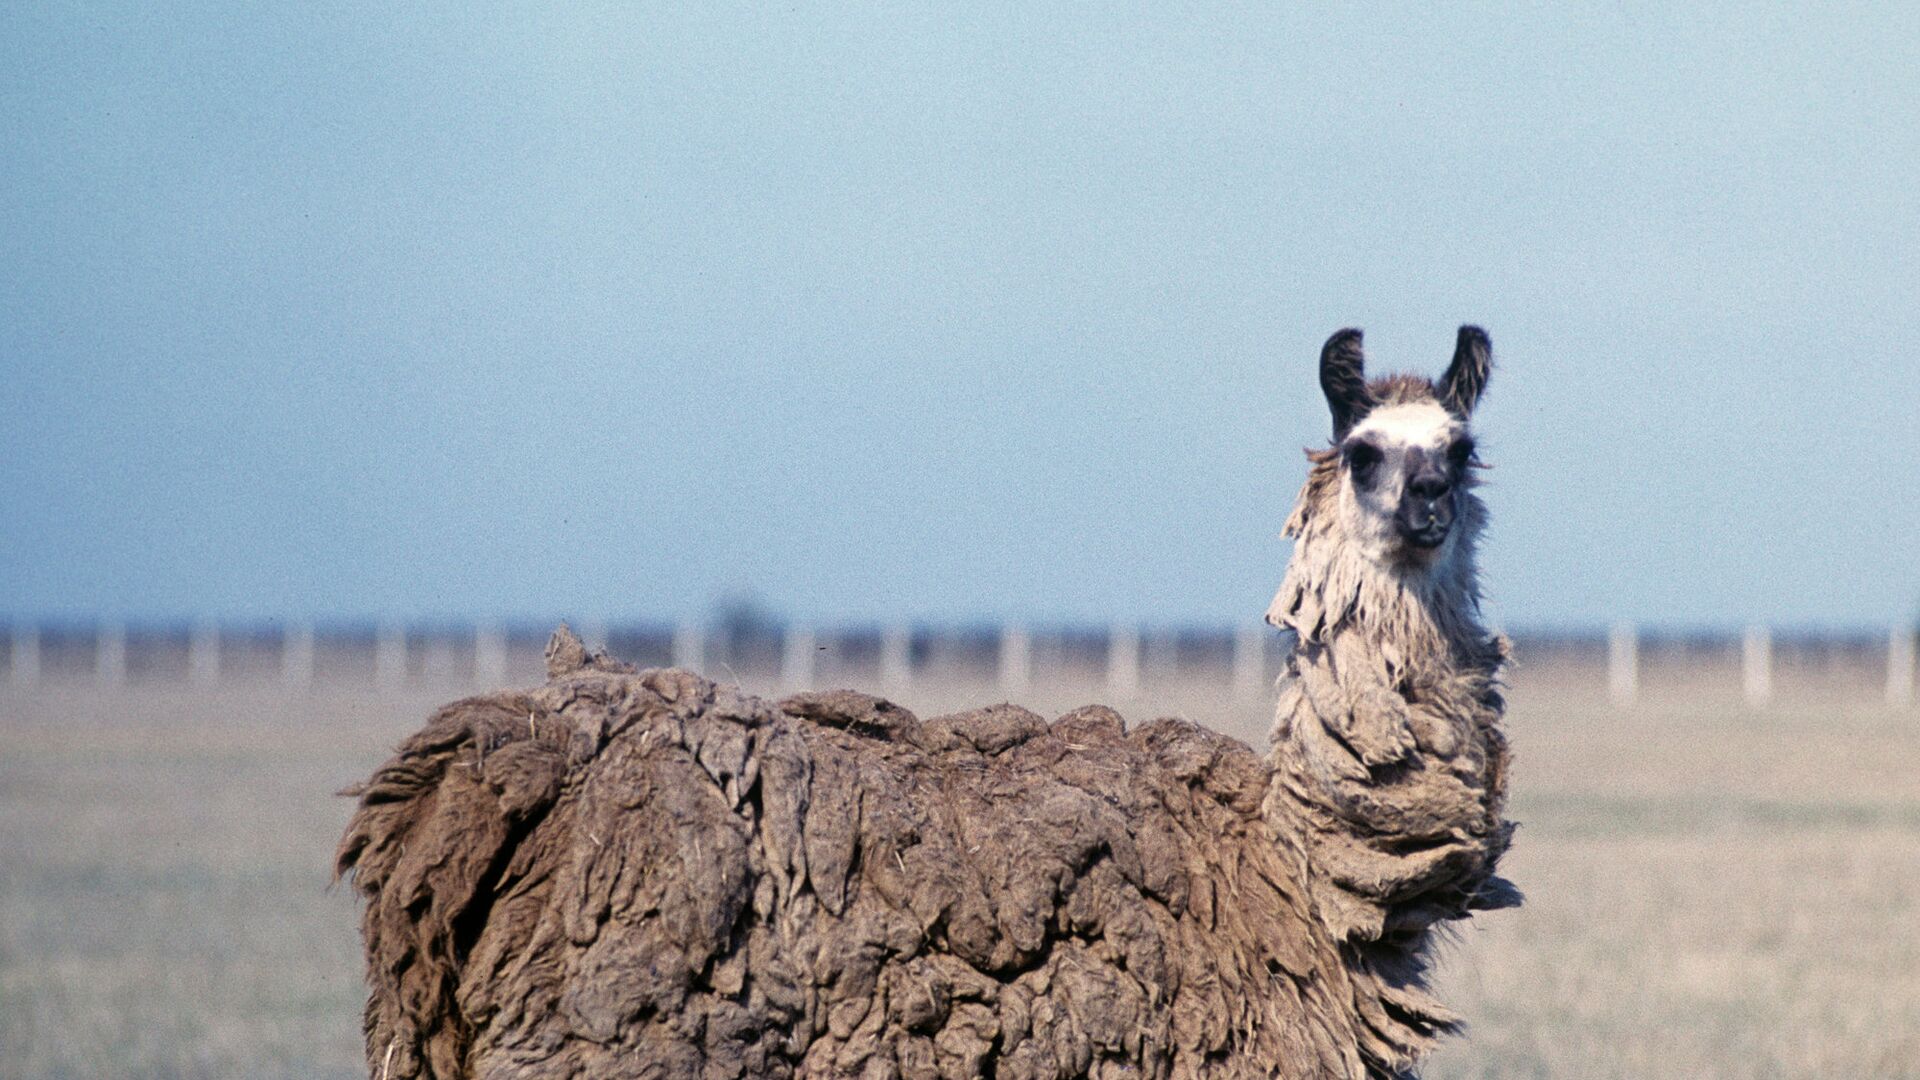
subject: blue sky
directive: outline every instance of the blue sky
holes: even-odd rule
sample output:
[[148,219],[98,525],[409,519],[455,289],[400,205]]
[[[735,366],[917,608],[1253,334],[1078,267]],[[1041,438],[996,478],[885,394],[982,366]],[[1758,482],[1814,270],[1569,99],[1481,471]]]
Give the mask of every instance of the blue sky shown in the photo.
[[7,5],[0,19],[0,612],[34,616],[542,616],[681,619],[742,588],[807,619],[1257,620],[1288,554],[1277,534],[1327,417],[1313,377],[1318,344],[1338,326],[1365,326],[1374,365],[1438,371],[1463,320],[1489,328],[1499,362],[1481,417],[1495,523],[1484,558],[1493,612],[1507,624],[1886,623],[1920,608],[1920,183],[1920,9],[1619,4],[1477,8],[1467,13],[1020,5],[1012,14],[840,5],[684,13],[626,6],[332,5]]

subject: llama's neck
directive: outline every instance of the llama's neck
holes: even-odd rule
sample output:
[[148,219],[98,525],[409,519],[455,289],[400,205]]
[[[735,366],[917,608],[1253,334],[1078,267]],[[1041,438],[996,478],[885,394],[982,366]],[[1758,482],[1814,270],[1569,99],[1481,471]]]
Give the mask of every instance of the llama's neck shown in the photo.
[[1268,621],[1297,635],[1296,650],[1327,644],[1337,637],[1359,636],[1377,651],[1391,683],[1399,684],[1405,675],[1422,682],[1498,663],[1487,651],[1489,635],[1480,621],[1480,596],[1475,565],[1477,539],[1485,520],[1484,505],[1469,491],[1464,494],[1456,533],[1431,563],[1403,564],[1381,559],[1344,535],[1331,505],[1333,493],[1314,490],[1324,474],[1318,468],[1286,528],[1297,543],[1282,584],[1267,615]]
[[1503,819],[1507,750],[1497,725],[1504,707],[1499,680],[1507,646],[1480,625],[1471,549],[1483,512],[1469,494],[1460,532],[1431,568],[1385,566],[1337,534],[1336,522],[1297,513],[1288,528],[1298,545],[1268,619],[1295,634],[1274,723],[1268,815],[1278,838],[1299,837],[1316,914],[1344,950],[1361,1015],[1372,1017],[1362,1039],[1364,1054],[1381,1075],[1398,1075],[1457,1020],[1422,990],[1428,933],[1433,923],[1516,902],[1517,894],[1493,872],[1512,830]]

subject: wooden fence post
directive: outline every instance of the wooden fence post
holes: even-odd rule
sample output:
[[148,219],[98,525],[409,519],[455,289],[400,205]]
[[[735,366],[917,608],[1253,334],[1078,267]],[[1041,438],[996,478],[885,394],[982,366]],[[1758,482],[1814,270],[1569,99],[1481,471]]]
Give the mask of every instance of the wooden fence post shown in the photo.
[[220,675],[220,630],[218,624],[210,620],[202,620],[195,623],[189,631],[188,658],[188,673],[191,684],[203,687],[217,685]]
[[10,629],[10,657],[9,682],[17,688],[31,688],[38,685],[41,672],[40,645],[40,628],[37,622],[26,620],[15,620]]
[[1911,705],[1914,698],[1914,683],[1916,651],[1915,632],[1911,626],[1897,625],[1890,633],[1889,638],[1886,695],[1888,703],[1897,708]]
[[675,628],[672,643],[672,666],[699,674],[705,667],[705,632],[699,624],[692,622],[683,622]]
[[1267,627],[1261,623],[1245,625],[1235,634],[1232,657],[1232,682],[1236,697],[1241,700],[1258,700],[1267,689]]
[[1140,633],[1136,627],[1116,624],[1109,631],[1107,674],[1108,691],[1117,701],[1127,701],[1136,697],[1140,689],[1140,667],[1141,645]]
[[406,683],[409,650],[406,631],[402,625],[388,623],[380,626],[376,631],[375,654],[375,682],[381,689],[397,689]]
[[316,634],[311,624],[300,623],[286,626],[283,630],[281,645],[281,672],[283,685],[290,689],[308,689],[313,685],[316,663]]
[[780,675],[780,685],[785,692],[794,693],[813,689],[816,678],[816,663],[817,641],[815,633],[809,628],[789,627],[785,633]]
[[1609,635],[1608,681],[1610,696],[1615,704],[1623,705],[1632,703],[1637,698],[1639,677],[1638,633],[1633,623],[1622,620],[1613,626]]
[[882,634],[880,660],[880,676],[883,686],[892,692],[899,693],[909,690],[912,680],[911,629],[903,625],[894,625],[884,630]]
[[498,689],[509,683],[509,636],[505,625],[495,623],[477,626],[474,631],[473,673],[475,682],[480,689]]
[[1746,629],[1743,639],[1742,657],[1743,689],[1745,699],[1750,706],[1758,707],[1767,704],[1772,694],[1772,640],[1770,628],[1762,624],[1753,624]]
[[1026,694],[1031,686],[1032,674],[1031,642],[1027,632],[1022,626],[1002,626],[1000,633],[997,676],[999,693],[1011,698]]
[[100,624],[96,632],[95,675],[97,684],[103,687],[116,688],[124,684],[127,673],[127,631],[124,624],[114,621],[107,621]]

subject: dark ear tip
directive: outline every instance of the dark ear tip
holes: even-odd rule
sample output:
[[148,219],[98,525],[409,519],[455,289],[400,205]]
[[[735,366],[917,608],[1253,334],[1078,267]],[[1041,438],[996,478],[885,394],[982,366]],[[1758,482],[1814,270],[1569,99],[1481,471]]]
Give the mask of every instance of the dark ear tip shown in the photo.
[[1350,345],[1358,347],[1361,343],[1363,338],[1363,331],[1358,328],[1348,327],[1335,332],[1326,342],[1324,349],[1329,350]]
[[1490,340],[1486,332],[1479,325],[1465,324],[1459,328],[1458,340],[1461,345],[1476,345],[1484,348],[1490,346]]

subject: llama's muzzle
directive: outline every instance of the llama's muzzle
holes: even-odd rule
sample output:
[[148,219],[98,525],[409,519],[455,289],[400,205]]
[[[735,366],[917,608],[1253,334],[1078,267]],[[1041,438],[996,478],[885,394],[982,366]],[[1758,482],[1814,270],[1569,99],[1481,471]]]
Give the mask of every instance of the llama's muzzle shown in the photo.
[[1423,461],[1415,460],[1416,470],[1409,478],[1396,515],[1396,522],[1403,541],[1413,548],[1430,550],[1444,544],[1455,518],[1455,485],[1445,472]]

